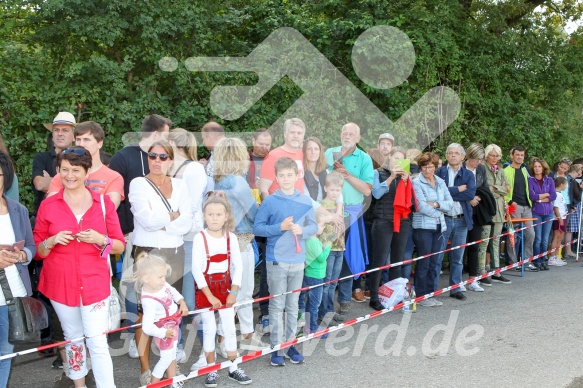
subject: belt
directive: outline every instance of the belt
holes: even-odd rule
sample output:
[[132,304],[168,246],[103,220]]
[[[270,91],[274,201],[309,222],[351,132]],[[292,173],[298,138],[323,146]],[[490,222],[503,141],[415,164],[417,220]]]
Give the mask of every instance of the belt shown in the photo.
[[454,216],[450,216],[446,215],[444,216],[452,219],[455,219],[463,217],[463,214],[461,214]]

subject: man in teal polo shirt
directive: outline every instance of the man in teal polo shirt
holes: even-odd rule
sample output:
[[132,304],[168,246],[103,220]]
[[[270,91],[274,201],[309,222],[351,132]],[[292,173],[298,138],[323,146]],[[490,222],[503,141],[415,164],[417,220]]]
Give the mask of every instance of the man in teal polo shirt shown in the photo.
[[[350,219],[350,226],[346,233],[346,248],[342,270],[340,276],[343,277],[364,271],[368,261],[366,236],[362,217],[364,197],[370,195],[372,187],[374,172],[371,158],[364,152],[355,146],[361,140],[360,129],[355,123],[349,123],[343,126],[341,134],[341,146],[329,149],[325,153],[328,165],[341,174],[345,180],[342,192],[345,206],[345,211],[349,213]],[[339,290],[338,299],[341,313],[348,312],[352,291],[359,295],[363,292],[357,284],[353,291],[353,278],[339,282]]]

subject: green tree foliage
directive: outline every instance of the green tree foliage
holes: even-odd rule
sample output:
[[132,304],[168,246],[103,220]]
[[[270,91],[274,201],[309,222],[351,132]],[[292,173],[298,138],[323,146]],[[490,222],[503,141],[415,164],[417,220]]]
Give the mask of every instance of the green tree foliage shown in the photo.
[[[246,56],[275,29],[285,26],[296,28],[355,84],[375,104],[394,121],[432,87],[446,85],[457,91],[462,101],[460,118],[431,146],[440,153],[450,141],[465,144],[476,141],[486,144],[495,142],[505,150],[518,143],[525,145],[530,153],[552,160],[565,156],[580,157],[582,148],[583,30],[567,34],[561,28],[569,21],[582,18],[583,6],[576,0],[509,0],[504,2],[489,0],[321,0],[316,2],[266,0],[211,2],[187,0],[134,1],[129,0],[4,0],[0,6],[0,129],[17,164],[24,201],[31,204],[30,180],[32,155],[45,149],[47,132],[41,124],[50,121],[59,110],[73,111],[79,120],[99,121],[107,130],[106,151],[113,152],[122,146],[121,137],[126,131],[138,130],[142,118],[149,113],[159,113],[172,119],[176,125],[195,131],[208,120],[217,120],[209,105],[210,92],[216,85],[253,85],[258,77],[249,73],[200,73],[187,71],[183,62],[191,56]],[[356,75],[351,64],[352,47],[356,38],[369,27],[383,24],[397,26],[412,39],[416,53],[415,69],[406,82],[394,89],[382,90],[365,85]],[[270,125],[303,93],[290,79],[284,78],[246,114],[237,120],[223,123],[229,131],[249,131]],[[159,60],[165,56],[178,58],[179,66],[175,72],[162,72],[158,66]]]

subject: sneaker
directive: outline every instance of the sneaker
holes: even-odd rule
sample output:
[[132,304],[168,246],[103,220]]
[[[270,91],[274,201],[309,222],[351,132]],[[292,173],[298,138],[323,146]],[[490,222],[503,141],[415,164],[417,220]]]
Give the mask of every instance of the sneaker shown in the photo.
[[505,284],[511,284],[512,282],[508,279],[506,278],[502,275],[492,275],[491,277],[491,281],[494,282]]
[[178,382],[176,382],[171,385],[172,388],[183,388],[184,386],[184,382],[182,381]]
[[426,307],[434,307],[436,306],[435,301],[435,299],[431,298],[427,299],[425,299],[419,302],[418,301],[418,305]]
[[262,341],[261,336],[256,333],[254,333],[251,337],[251,338],[246,339],[242,339],[239,344],[239,348],[242,350],[253,351],[257,351],[265,349],[270,347],[270,345]]
[[151,370],[148,369],[140,375],[139,380],[139,381],[142,386],[145,385],[149,385],[151,382],[152,375],[151,374]]
[[188,359],[184,350],[182,349],[177,349],[176,358],[176,362],[179,363],[185,363],[187,360]]
[[297,328],[300,329],[304,327],[306,323],[305,317],[305,313],[298,313],[298,315]]
[[210,372],[207,376],[205,380],[205,387],[217,387],[217,381],[219,378],[219,376],[217,372],[216,371],[214,372]]
[[264,334],[269,334],[270,332],[269,317],[268,315],[264,315],[261,319],[261,333]]
[[436,299],[432,298],[431,298],[434,302],[434,306],[439,307],[437,306],[442,306],[443,304],[442,302]]
[[349,311],[350,309],[350,302],[341,302],[339,303],[340,307],[340,310],[339,310],[341,314]]
[[514,268],[514,270],[519,272],[522,271],[522,266],[518,266]]
[[[224,339],[221,343],[217,342],[216,348],[216,353],[217,353],[221,356],[226,359],[228,359],[228,355],[225,347],[225,343]],[[237,357],[240,357],[239,352],[237,352]]]
[[137,347],[135,339],[132,339],[130,342],[128,354],[130,358],[135,359],[139,358],[139,356]]
[[352,299],[353,301],[361,303],[365,301],[365,299],[363,291],[359,288],[352,292]]
[[332,320],[338,323],[342,323],[344,322],[344,318],[340,315],[336,313],[335,312],[332,318]]
[[558,260],[561,260],[555,257],[551,257],[548,262],[548,265],[551,266],[561,266],[564,264],[559,264]]
[[192,365],[190,369],[191,371],[195,371],[203,368],[207,366],[208,366],[208,364],[206,360],[206,356],[204,352],[205,351],[202,351],[197,362]]
[[59,354],[52,363],[53,368],[56,369],[63,369],[63,363],[60,354]]
[[534,272],[538,272],[539,270],[539,268],[531,263],[529,263],[526,267],[527,270]]
[[556,259],[557,263],[557,266],[563,266],[567,265],[567,262],[559,258]]
[[284,356],[279,356],[276,351],[271,354],[271,365],[274,366],[285,366],[285,360]]
[[238,369],[233,372],[228,372],[228,377],[232,380],[239,382],[242,385],[247,385],[252,383],[252,379],[248,376],[247,376],[243,370],[239,369]]
[[542,270],[548,271],[549,269],[546,263],[547,262],[544,262],[540,264],[539,267]]
[[366,300],[370,300],[370,291],[364,291],[364,296]]
[[290,361],[294,364],[303,363],[304,361],[304,356],[299,353],[295,347],[296,346],[291,346],[285,354],[285,357],[290,359]]
[[465,286],[466,285],[460,285],[458,289],[460,292],[466,292],[467,290]]
[[476,281],[471,283],[469,283],[467,288],[471,291],[479,292],[483,292],[485,290],[480,286],[480,282]]
[[480,279],[480,286],[492,287],[492,283],[490,279],[490,278],[487,277],[485,278]]

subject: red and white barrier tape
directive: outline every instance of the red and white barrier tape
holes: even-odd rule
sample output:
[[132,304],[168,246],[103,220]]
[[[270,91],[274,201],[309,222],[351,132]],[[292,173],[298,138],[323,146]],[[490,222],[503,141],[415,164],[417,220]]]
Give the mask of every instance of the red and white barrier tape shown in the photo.
[[[447,248],[443,250],[402,261],[366,270],[359,273],[350,275],[318,284],[304,287],[294,290],[278,294],[253,299],[236,303],[233,307],[236,308],[244,305],[256,303],[298,292],[307,291],[311,289],[327,285],[370,273],[404,265],[410,264],[416,261],[428,258],[432,256],[453,251],[493,239],[502,237],[528,229],[555,220],[548,220],[535,224],[529,225],[506,232],[499,235],[490,237],[459,245],[459,246]],[[83,340],[101,335],[114,333],[134,328],[140,327],[141,323],[121,327],[117,329],[109,330],[103,333],[92,336],[86,336],[47,345],[5,355],[0,357],[0,361],[22,355],[28,354],[53,348],[75,342],[80,342]],[[210,311],[216,311],[227,307],[221,307],[219,308],[206,308],[189,311],[188,316]],[[168,318],[163,318],[158,321],[163,321]]]
[[[552,250],[548,250],[539,254],[504,267],[499,268],[494,270],[433,292],[416,298],[408,302],[402,302],[389,308],[372,312],[363,316],[354,318],[334,326],[323,329],[299,338],[295,338],[286,342],[239,357],[232,361],[228,360],[220,363],[216,363],[192,372],[187,375],[182,375],[139,387],[140,388],[160,388],[171,385],[173,383],[189,380],[216,371],[228,368],[232,365],[233,361],[240,364],[253,360],[291,346],[299,344],[321,336],[325,334],[334,332],[355,324],[363,322],[392,311],[400,309],[407,305],[420,302],[458,288],[463,285],[472,283],[493,275],[498,275],[502,272],[515,268],[539,258],[543,257]],[[556,248],[557,249],[573,244],[575,240],[563,244]]]

